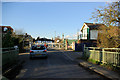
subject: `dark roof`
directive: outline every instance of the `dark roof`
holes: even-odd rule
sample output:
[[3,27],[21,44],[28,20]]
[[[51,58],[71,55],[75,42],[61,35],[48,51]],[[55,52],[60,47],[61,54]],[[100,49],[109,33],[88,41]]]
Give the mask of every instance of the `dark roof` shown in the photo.
[[0,26],[0,27],[5,28],[5,27],[11,29],[12,30],[14,29],[10,26]]
[[[50,39],[44,38],[40,38],[39,41],[55,41]],[[37,40],[36,39],[36,41],[37,41]]]
[[84,23],[91,29],[98,29],[99,27],[106,26],[104,24],[92,23]]

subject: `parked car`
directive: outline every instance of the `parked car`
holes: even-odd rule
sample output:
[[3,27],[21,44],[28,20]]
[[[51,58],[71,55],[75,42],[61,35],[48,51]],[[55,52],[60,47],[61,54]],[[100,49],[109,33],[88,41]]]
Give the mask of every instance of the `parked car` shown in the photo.
[[47,50],[45,46],[43,45],[35,45],[31,47],[30,50],[30,59],[34,58],[35,57],[46,57],[47,59]]

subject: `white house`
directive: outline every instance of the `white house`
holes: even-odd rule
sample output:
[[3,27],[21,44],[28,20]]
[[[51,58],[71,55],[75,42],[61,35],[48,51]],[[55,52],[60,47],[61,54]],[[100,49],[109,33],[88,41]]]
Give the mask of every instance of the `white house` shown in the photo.
[[106,25],[102,24],[92,23],[84,23],[80,31],[81,31],[80,38],[80,40],[95,41],[96,41],[98,36],[98,28]]

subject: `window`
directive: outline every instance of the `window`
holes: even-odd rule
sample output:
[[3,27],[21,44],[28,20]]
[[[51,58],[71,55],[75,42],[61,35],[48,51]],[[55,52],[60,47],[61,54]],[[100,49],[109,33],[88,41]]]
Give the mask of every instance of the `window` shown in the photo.
[[38,45],[36,46],[32,46],[32,50],[44,50],[45,48],[45,46]]

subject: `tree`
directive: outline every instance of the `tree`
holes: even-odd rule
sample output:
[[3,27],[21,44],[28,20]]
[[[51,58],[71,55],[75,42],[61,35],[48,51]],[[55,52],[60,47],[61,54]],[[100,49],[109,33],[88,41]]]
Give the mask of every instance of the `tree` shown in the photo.
[[97,46],[100,47],[110,48],[114,47],[115,48],[120,47],[120,29],[118,27],[114,26],[109,26],[111,27],[100,27],[99,30],[97,42]]
[[105,27],[100,27],[99,30],[97,44],[99,47],[120,47],[120,24],[119,26],[120,22],[120,9],[119,11],[120,6],[120,2],[113,2],[106,7],[102,9],[96,9],[96,12],[94,12],[92,18],[90,19],[95,19],[95,21],[99,22],[106,25]]
[[33,38],[33,42],[35,42],[35,38]]
[[4,48],[9,47],[13,47],[14,45],[13,37],[11,36],[12,32],[10,31],[9,30],[6,34],[2,34],[2,47]]
[[120,26],[118,25],[120,22],[120,11],[119,10],[120,2],[114,2],[110,4],[109,3],[107,7],[100,9],[96,9],[96,12],[93,12],[93,15],[91,19],[96,19],[94,20],[98,22],[99,21],[101,23],[105,24],[107,26]]
[[26,32],[22,29],[16,29],[15,32],[16,35],[24,35],[25,33]]
[[55,41],[54,39],[55,43],[63,43],[62,39],[60,39],[60,36],[55,37]]
[[35,40],[39,41],[40,39],[40,37],[36,37],[38,38]]

